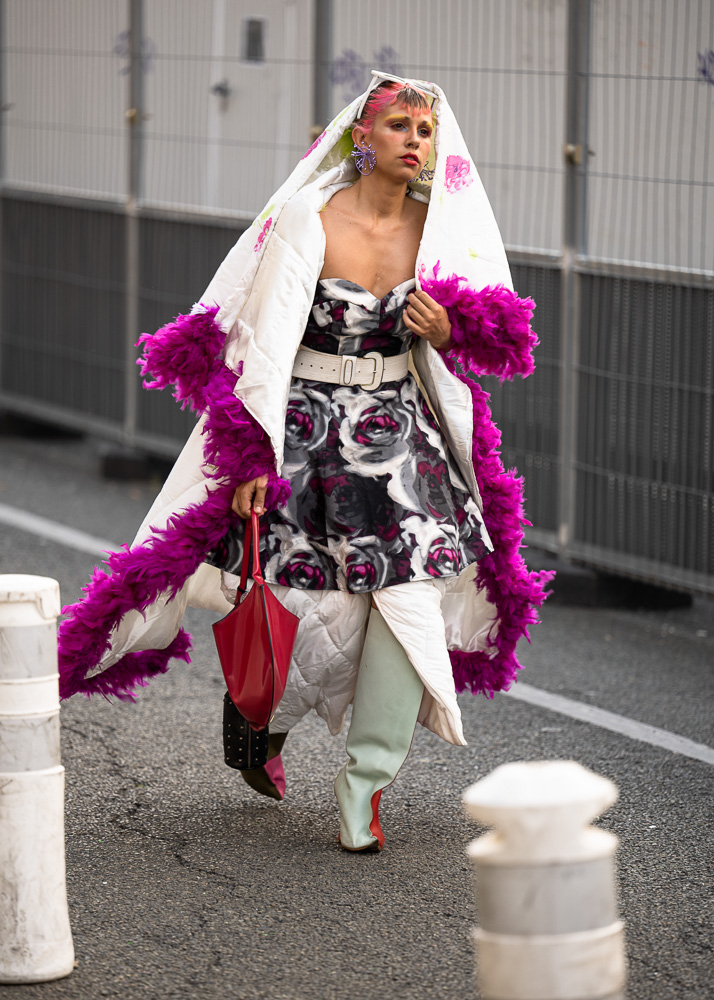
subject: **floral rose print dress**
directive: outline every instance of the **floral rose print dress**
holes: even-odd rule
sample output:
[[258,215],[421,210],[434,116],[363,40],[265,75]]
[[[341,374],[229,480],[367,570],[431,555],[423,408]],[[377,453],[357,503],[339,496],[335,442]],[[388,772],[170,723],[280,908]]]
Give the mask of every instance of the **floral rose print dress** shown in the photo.
[[[281,475],[291,480],[292,494],[286,506],[261,517],[261,560],[266,581],[299,589],[343,591],[361,593],[411,581],[454,576],[493,548],[481,515],[451,457],[433,417],[411,374],[372,390],[293,377],[286,421],[285,457]],[[308,348],[332,354],[362,356],[373,350],[389,357],[409,351],[413,336],[402,320],[414,279],[402,283],[380,300],[359,285],[343,279],[320,280],[302,342]],[[239,573],[243,548],[243,525],[228,533],[206,560],[231,573]]]

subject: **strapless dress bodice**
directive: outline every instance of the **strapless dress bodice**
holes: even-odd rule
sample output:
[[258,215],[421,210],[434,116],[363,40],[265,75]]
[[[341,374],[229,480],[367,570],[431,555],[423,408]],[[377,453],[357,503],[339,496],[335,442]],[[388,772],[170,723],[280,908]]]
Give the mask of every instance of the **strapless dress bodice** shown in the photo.
[[409,352],[414,335],[405,325],[403,315],[409,294],[415,289],[415,280],[411,278],[401,283],[380,299],[358,284],[343,278],[319,279],[302,341],[303,346],[330,354],[360,356],[372,351],[377,351],[387,357]]

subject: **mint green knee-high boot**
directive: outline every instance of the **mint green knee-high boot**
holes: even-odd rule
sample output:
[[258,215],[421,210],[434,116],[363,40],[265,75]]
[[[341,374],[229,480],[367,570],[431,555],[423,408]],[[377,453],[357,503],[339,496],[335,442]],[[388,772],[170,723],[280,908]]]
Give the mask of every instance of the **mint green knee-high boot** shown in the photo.
[[382,790],[394,780],[410,749],[424,688],[422,683],[403,649],[376,607],[372,606],[355,690],[351,723],[346,743],[349,761],[337,776],[334,786],[340,809],[340,843],[343,848],[353,851],[382,849],[384,838],[379,821],[378,808]]

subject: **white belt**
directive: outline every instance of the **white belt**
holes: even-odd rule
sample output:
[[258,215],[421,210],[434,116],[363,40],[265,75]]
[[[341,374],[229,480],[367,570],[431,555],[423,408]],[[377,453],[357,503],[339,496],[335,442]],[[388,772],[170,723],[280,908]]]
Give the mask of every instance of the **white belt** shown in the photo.
[[396,381],[406,376],[408,372],[408,353],[385,357],[377,352],[370,352],[361,357],[346,355],[335,355],[301,347],[297,353],[293,369],[293,376],[321,382],[339,384],[347,386],[359,385],[367,389],[376,389],[384,382]]

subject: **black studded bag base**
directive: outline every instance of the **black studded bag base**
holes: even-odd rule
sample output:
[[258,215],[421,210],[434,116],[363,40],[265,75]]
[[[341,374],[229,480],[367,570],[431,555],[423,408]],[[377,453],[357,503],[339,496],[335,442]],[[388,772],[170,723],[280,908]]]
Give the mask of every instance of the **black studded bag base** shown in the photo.
[[269,729],[267,725],[263,730],[255,731],[234,705],[227,690],[224,696],[223,715],[223,727],[224,761],[229,767],[240,770],[249,770],[264,766],[267,762],[269,746]]

